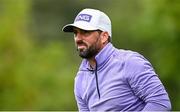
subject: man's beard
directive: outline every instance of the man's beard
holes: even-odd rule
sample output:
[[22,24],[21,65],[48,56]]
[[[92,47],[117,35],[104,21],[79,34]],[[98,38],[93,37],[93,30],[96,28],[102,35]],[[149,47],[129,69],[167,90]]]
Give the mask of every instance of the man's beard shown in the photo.
[[100,49],[98,47],[98,42],[97,44],[98,40],[97,38],[97,41],[93,44],[90,46],[89,46],[85,43],[83,43],[87,48],[83,50],[81,50],[77,49],[78,52],[80,57],[88,59],[93,57],[98,53]]

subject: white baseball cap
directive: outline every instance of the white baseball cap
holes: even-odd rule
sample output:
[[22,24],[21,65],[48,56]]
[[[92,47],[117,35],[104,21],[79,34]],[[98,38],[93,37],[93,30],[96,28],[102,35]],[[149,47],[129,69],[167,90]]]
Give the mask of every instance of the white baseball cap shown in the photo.
[[112,37],[111,28],[111,22],[109,18],[106,14],[101,11],[95,9],[91,9],[87,8],[85,9],[83,9],[76,17],[73,24],[68,24],[66,25],[61,29],[65,32],[73,32],[73,28],[75,27],[85,30],[96,30],[107,31],[110,37]]

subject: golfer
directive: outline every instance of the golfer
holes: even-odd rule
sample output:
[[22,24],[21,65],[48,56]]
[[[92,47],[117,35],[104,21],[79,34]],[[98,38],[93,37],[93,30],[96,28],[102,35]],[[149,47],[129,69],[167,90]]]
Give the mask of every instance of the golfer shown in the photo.
[[75,96],[79,110],[80,111],[166,111],[171,110],[171,105],[170,100],[166,91],[163,85],[158,76],[155,72],[150,62],[141,55],[139,53],[128,50],[118,49],[113,46],[112,41],[111,22],[109,18],[106,14],[101,11],[94,9],[84,9],[75,17],[74,23],[70,24],[64,26],[62,30],[65,32],[73,32],[75,44],[80,57],[84,58],[83,59],[75,78],[75,84],[74,88]]

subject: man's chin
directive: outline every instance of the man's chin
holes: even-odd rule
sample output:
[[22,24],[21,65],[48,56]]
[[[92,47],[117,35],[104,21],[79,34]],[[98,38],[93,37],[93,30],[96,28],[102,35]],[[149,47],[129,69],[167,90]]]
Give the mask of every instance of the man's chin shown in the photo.
[[79,54],[80,57],[84,59],[86,59],[88,58],[84,55]]
[[86,51],[80,51],[78,50],[79,55],[81,58],[85,58],[85,59],[89,58],[89,57]]

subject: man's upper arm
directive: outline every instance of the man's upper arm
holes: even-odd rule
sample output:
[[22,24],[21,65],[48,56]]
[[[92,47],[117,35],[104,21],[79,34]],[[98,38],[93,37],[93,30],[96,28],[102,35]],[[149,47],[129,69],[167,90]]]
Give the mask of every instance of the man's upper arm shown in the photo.
[[146,103],[146,105],[144,108],[144,110],[171,110],[171,106],[169,98],[167,93],[163,85],[157,75],[154,71],[150,63],[140,55],[136,55],[138,56],[133,56],[128,59],[126,63],[126,69],[128,70],[129,80],[128,80],[130,85],[133,90],[135,95],[136,95]]
[[76,96],[75,95],[78,107],[78,110],[81,111],[89,111],[89,110],[86,104],[84,103],[86,102],[82,102],[84,101],[80,98],[82,97]]
[[82,86],[81,82],[83,81],[77,81],[80,80],[77,76],[75,79],[74,90],[74,92],[77,104],[79,112],[80,111],[89,111],[89,110],[86,103],[85,102],[82,98],[81,96],[82,92],[83,92],[81,86]]

